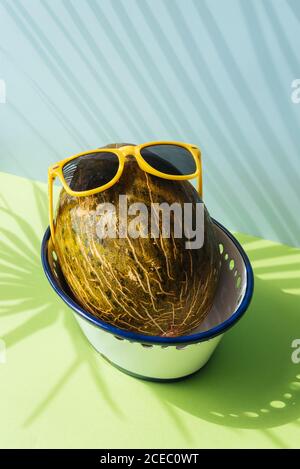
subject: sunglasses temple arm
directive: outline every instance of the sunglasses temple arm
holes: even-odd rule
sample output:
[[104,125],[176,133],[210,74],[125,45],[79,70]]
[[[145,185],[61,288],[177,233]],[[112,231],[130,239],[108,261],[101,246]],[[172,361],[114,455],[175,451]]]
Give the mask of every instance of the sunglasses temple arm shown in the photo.
[[203,194],[202,183],[202,179],[200,174],[198,177],[197,187],[198,193],[201,199],[203,199]]
[[199,154],[199,172],[198,176],[197,187],[198,193],[202,200],[203,200],[203,186],[202,169],[202,165],[201,154]]
[[55,179],[55,176],[53,175],[51,171],[49,171],[48,176],[48,190],[49,218],[49,223],[51,236],[53,244],[54,244],[54,223],[53,204],[53,183]]

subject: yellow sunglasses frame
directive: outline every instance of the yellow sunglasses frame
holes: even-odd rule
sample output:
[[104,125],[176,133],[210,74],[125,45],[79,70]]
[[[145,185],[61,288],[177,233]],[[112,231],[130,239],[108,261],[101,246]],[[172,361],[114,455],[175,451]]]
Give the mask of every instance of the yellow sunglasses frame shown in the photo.
[[[77,154],[62,160],[49,167],[48,172],[48,183],[49,217],[50,230],[53,243],[54,243],[54,230],[53,203],[53,186],[54,180],[58,177],[67,193],[72,196],[80,197],[92,195],[103,191],[113,186],[121,177],[124,167],[126,157],[130,155],[135,157],[140,168],[147,173],[164,179],[173,180],[185,180],[197,178],[197,190],[202,199],[202,170],[201,153],[198,147],[192,144],[170,141],[154,141],[138,145],[127,145],[117,148],[100,148],[83,152]],[[113,153],[119,158],[119,167],[117,172],[113,179],[107,183],[97,188],[86,191],[72,191],[64,179],[63,170],[64,165],[69,162],[78,157],[90,154],[93,153]],[[183,147],[191,153],[194,159],[196,166],[196,170],[193,174],[187,175],[176,175],[172,176],[161,172],[151,167],[142,157],[140,152],[143,148],[154,145],[173,145]]]

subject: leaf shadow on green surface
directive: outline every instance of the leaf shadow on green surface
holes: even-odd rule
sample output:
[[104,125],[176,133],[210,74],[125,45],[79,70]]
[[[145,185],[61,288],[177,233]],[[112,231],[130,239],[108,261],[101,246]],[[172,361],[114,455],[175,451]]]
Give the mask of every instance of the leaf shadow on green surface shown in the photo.
[[[100,395],[104,398],[113,412],[122,417],[122,411],[111,397],[108,387],[104,380],[97,354],[84,337],[70,311],[54,293],[46,280],[41,264],[40,255],[41,240],[32,226],[25,218],[18,215],[11,210],[8,202],[2,197],[0,208],[0,265],[1,269],[0,282],[0,319],[12,315],[20,316],[25,319],[21,324],[3,334],[0,328],[0,334],[8,349],[17,345],[21,341],[28,340],[35,334],[62,320],[63,326],[71,340],[77,357],[71,366],[66,366],[66,370],[55,385],[49,385],[49,393],[45,396],[41,396],[41,400],[23,425],[29,425],[46,410],[48,406],[62,389],[64,385],[80,366],[87,366]],[[48,220],[47,198],[45,193],[36,183],[32,182],[32,188],[36,205],[32,210],[37,209],[41,225],[38,230],[43,226],[47,226]],[[6,228],[6,219],[13,220],[17,228],[16,232],[23,232],[21,237],[11,229]],[[27,366],[35,366],[32,362]]]
[[[278,447],[284,444],[271,429],[293,421],[299,427],[300,407],[300,365],[295,365],[291,359],[293,339],[300,337],[300,258],[299,250],[263,241],[247,242],[246,236],[243,240],[255,270],[255,291],[252,303],[244,318],[226,334],[211,360],[204,369],[189,379],[172,384],[145,383],[162,402],[166,413],[170,412],[175,423],[189,439],[193,433],[184,428],[181,418],[176,414],[176,409],[181,409],[200,419],[237,429],[248,428],[261,429]],[[0,224],[0,261],[3,273],[0,277],[0,318],[11,314],[24,317],[23,323],[2,336],[8,348],[16,346],[21,340],[29,340],[31,336],[59,321],[71,338],[76,354],[74,362],[67,365],[64,373],[55,383],[50,385],[48,394],[42,397],[24,423],[28,427],[41,416],[80,366],[87,366],[100,395],[121,419],[123,414],[117,403],[111,397],[101,371],[102,360],[84,337],[68,309],[50,288],[42,270],[39,253],[40,249],[40,238],[26,219],[13,213],[8,203],[3,203],[0,212],[1,221],[7,217],[14,220],[23,235],[19,236],[4,224]],[[32,184],[41,226],[47,226],[47,199],[44,192],[36,185]]]
[[[253,299],[249,309],[239,323],[226,333],[215,353],[207,365],[195,375],[185,380],[171,384],[151,383],[150,385],[155,395],[166,402],[195,416],[217,424],[235,428],[264,429],[265,434],[277,444],[282,444],[270,429],[292,422],[300,429],[300,364],[294,364],[291,357],[293,352],[292,341],[300,338],[300,255],[299,250],[273,243],[263,248],[253,249],[249,243],[249,254],[253,263],[255,274],[255,290]],[[260,242],[254,241],[252,247],[259,246]]]

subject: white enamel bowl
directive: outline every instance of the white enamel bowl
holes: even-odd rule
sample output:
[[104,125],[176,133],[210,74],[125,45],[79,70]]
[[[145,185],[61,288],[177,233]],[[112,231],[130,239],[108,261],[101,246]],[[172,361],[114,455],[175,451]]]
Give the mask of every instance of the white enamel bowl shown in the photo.
[[123,371],[140,378],[159,381],[174,380],[193,374],[206,364],[220,341],[224,333],[238,321],[248,308],[253,292],[253,272],[248,258],[240,244],[221,224],[213,220],[215,231],[220,249],[221,274],[213,306],[205,321],[198,328],[188,335],[177,337],[171,337],[147,336],[123,330],[102,321],[93,316],[82,308],[73,297],[65,281],[53,251],[48,252],[48,243],[50,234],[49,227],[46,231],[43,240],[41,253],[43,266],[46,276],[54,290],[71,309],[84,334],[96,350],[111,363]]

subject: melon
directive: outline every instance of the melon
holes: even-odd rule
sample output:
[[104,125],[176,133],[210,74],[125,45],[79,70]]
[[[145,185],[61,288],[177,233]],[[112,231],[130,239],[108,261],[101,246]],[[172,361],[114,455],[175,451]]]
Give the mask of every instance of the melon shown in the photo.
[[[190,333],[199,326],[211,309],[218,282],[220,267],[218,247],[212,222],[206,207],[204,211],[204,244],[196,249],[186,249],[186,238],[175,238],[172,225],[169,239],[163,236],[161,223],[158,223],[159,237],[153,239],[150,228],[148,234],[145,226],[140,227],[143,236],[133,238],[127,234],[122,237],[98,236],[99,220],[113,215],[109,214],[99,214],[98,207],[108,203],[117,208],[113,216],[118,218],[120,195],[126,195],[128,203],[143,202],[148,208],[154,203],[190,203],[194,206],[201,201],[197,192],[189,181],[173,181],[156,177],[146,173],[140,169],[133,156],[128,156],[125,162],[124,171],[117,184],[105,191],[91,196],[81,197],[74,197],[61,190],[56,211],[55,247],[60,266],[66,281],[78,304],[94,316],[112,325],[125,330],[147,335],[174,337]],[[90,175],[85,173],[83,165],[78,176],[78,184],[84,184]],[[109,146],[123,146],[117,144]]]

